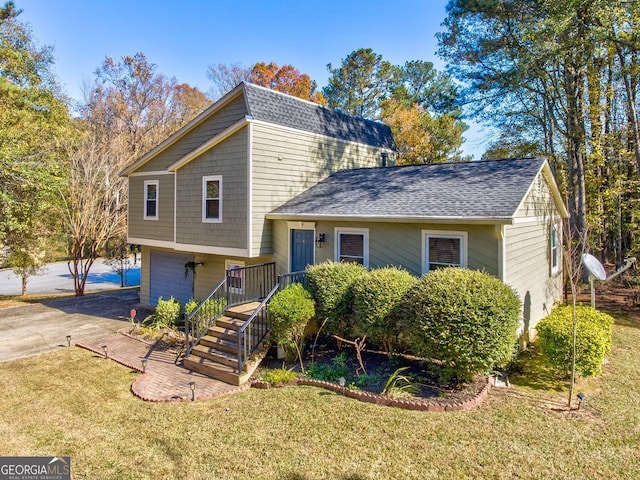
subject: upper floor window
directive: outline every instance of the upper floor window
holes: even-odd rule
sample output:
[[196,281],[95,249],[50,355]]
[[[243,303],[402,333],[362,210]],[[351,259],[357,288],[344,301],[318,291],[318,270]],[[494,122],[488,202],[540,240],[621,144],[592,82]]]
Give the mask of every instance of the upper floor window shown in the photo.
[[203,179],[203,205],[202,216],[203,222],[211,222],[213,223],[222,221],[222,176],[205,176]]
[[551,225],[550,234],[550,263],[551,271],[552,275],[558,273],[559,270],[560,260],[559,231],[557,225]]
[[149,180],[144,182],[144,219],[151,220],[158,220],[158,202],[159,180]]
[[467,261],[467,232],[453,232],[423,231],[424,238],[423,242],[423,269],[424,273],[440,268],[449,267],[466,267]]
[[336,229],[336,261],[341,262],[347,262],[358,263],[368,267],[368,229]]

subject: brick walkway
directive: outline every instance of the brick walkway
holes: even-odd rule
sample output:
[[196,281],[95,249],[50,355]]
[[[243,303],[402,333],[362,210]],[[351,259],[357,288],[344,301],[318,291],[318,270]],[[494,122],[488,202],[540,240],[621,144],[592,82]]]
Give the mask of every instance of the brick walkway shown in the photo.
[[[246,390],[250,387],[250,383],[237,387],[188,370],[174,363],[176,354],[168,350],[146,343],[123,334],[112,334],[75,344],[78,346],[94,352],[100,355],[104,355],[103,345],[106,345],[109,358],[134,370],[141,372],[131,387],[132,392],[143,400],[156,402],[185,401],[191,400],[190,382],[195,382],[195,400],[209,399]],[[141,360],[147,358],[146,370],[143,374]]]

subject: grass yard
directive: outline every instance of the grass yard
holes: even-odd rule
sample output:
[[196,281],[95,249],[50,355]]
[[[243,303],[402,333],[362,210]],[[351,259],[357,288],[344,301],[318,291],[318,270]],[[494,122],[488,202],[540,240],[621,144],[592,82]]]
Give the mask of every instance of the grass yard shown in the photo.
[[601,377],[578,383],[578,390],[588,394],[587,406],[576,412],[566,411],[566,391],[548,378],[534,356],[524,363],[524,374],[512,379],[512,389],[493,389],[481,407],[467,412],[428,413],[408,411],[361,403],[321,389],[304,387],[249,391],[220,399],[191,403],[157,404],[142,402],[128,390],[136,375],[126,368],[78,348],[67,348],[56,353],[0,364],[0,455],[70,455],[74,478],[108,479],[141,478],[229,479],[262,478],[284,479],[497,478],[640,478],[640,385],[638,363],[640,348],[640,318],[616,314],[613,352]]

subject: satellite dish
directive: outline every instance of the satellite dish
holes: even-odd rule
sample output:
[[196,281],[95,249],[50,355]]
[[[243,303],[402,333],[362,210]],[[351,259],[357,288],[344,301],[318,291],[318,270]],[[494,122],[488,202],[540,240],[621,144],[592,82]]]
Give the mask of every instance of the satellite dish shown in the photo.
[[603,281],[607,280],[607,275],[605,270],[603,266],[597,258],[590,254],[584,253],[582,256],[584,266],[588,271],[591,276],[598,280]]

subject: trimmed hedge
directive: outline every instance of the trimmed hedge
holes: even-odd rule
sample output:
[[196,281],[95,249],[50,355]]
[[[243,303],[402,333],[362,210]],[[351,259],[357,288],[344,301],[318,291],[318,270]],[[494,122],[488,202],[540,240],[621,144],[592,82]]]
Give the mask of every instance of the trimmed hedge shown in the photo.
[[408,293],[407,309],[403,326],[410,336],[411,345],[417,355],[435,360],[441,381],[446,382],[455,379],[462,381],[471,380],[475,374],[488,372],[496,367],[505,365],[514,355],[517,338],[516,333],[520,315],[520,301],[514,290],[496,278],[480,271],[450,267],[433,271],[424,276]]
[[399,309],[403,303],[405,295],[409,289],[417,283],[418,279],[406,271],[395,267],[387,267],[370,271],[357,282],[353,286],[355,319],[358,330],[372,341],[382,347],[387,353],[391,353],[401,347],[403,332],[399,325],[400,314]]
[[305,330],[309,321],[315,314],[315,303],[310,292],[298,283],[293,283],[274,295],[268,305],[268,323],[272,339],[286,350],[288,361],[293,360],[303,350],[305,335]]
[[[607,314],[588,306],[577,305],[576,310],[577,325],[576,340],[576,370],[582,377],[590,377],[600,373],[604,359],[611,352],[613,318]],[[537,324],[537,344],[548,363],[561,373],[566,374],[571,370],[573,331],[572,305],[555,307],[550,314]]]
[[320,325],[326,320],[326,333],[344,336],[350,332],[353,320],[353,286],[355,282],[361,280],[367,273],[366,267],[353,263],[327,262],[307,267],[306,271],[308,286],[316,303],[316,316]]

